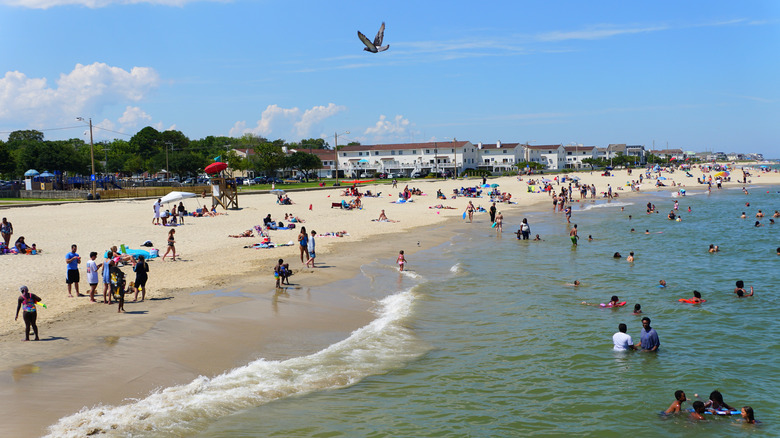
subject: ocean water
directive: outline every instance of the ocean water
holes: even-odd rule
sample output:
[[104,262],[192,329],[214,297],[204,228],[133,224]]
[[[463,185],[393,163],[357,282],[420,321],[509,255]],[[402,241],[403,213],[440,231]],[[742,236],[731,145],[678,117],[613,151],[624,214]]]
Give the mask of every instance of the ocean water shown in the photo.
[[[345,339],[311,355],[280,361],[257,360],[213,378],[200,378],[186,385],[163,389],[140,401],[88,409],[62,419],[50,429],[51,436],[81,436],[96,429],[118,436],[268,437],[395,436],[704,436],[778,436],[778,360],[780,349],[774,331],[778,305],[780,223],[770,226],[768,218],[780,205],[780,187],[749,187],[750,196],[735,188],[707,193],[694,189],[679,200],[682,222],[665,219],[675,200],[666,192],[650,192],[636,199],[575,203],[573,218],[582,237],[577,248],[571,245],[564,215],[550,212],[507,212],[503,236],[490,229],[486,215],[478,216],[475,224],[458,226],[449,242],[409,257],[409,272],[399,273],[393,257],[366,264],[360,276],[342,285],[358,298],[374,301],[377,318]],[[732,406],[752,405],[762,425],[745,426],[732,418],[717,417],[703,423],[691,423],[685,415],[660,417],[680,388],[692,399],[697,392],[703,400],[716,388]],[[659,353],[613,353],[611,339],[621,321],[638,343],[641,316],[632,315],[633,305],[638,302],[660,335]],[[533,234],[540,234],[544,241],[518,241],[512,233],[527,216]],[[755,297],[739,299],[732,293],[736,279],[755,287]],[[607,302],[612,294],[629,304],[615,310],[586,305]],[[677,302],[697,289],[708,301],[700,306]],[[615,251],[627,256],[630,250],[637,255],[634,264],[611,257]],[[767,213],[763,227],[753,227],[758,208]],[[645,203],[653,202],[662,213],[645,215]],[[720,253],[707,253],[710,242],[720,246]],[[667,280],[667,288],[657,288],[659,279]],[[567,285],[577,279],[580,287]],[[738,218],[743,210],[750,218]]]

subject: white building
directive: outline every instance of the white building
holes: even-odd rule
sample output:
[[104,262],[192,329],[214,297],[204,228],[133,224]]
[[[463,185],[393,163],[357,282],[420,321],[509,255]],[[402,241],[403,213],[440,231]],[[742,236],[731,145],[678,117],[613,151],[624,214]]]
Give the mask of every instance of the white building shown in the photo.
[[513,170],[517,163],[523,161],[525,145],[518,143],[504,143],[498,141],[495,143],[477,143],[478,159],[478,164],[477,168],[487,170],[493,173],[498,173]]
[[339,173],[345,176],[358,177],[371,177],[381,173],[390,173],[408,176],[415,172],[423,174],[433,172],[450,172],[450,174],[460,174],[463,170],[477,168],[478,155],[476,146],[469,142],[453,140],[454,141],[418,143],[371,145],[354,145],[340,147],[338,151],[338,165]]
[[548,169],[552,170],[556,170],[564,168],[566,163],[564,149],[563,145],[560,144],[556,145],[524,145],[524,161],[539,163],[543,165]]
[[564,168],[573,169],[590,168],[590,165],[583,163],[582,160],[589,158],[596,158],[597,150],[595,146],[574,145],[574,146],[564,146],[565,161]]

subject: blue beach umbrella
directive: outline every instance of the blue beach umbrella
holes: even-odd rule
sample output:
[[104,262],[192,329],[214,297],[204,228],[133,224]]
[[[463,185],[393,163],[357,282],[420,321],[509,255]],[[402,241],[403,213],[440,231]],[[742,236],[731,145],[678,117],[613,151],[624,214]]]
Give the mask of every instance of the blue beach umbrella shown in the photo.
[[664,177],[659,177],[658,180],[665,180],[668,178]]
[[54,174],[47,171],[47,172],[42,173],[38,176],[46,178],[47,177],[52,177],[56,176]]
[[33,169],[28,169],[24,174],[24,176],[32,177],[37,176],[40,174],[37,170]]

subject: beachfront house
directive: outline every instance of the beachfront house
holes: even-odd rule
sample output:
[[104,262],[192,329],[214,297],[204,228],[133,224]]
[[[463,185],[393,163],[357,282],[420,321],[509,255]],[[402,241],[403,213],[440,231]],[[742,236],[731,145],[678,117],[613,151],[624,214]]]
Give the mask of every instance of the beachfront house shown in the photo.
[[483,143],[481,142],[477,144],[478,158],[478,169],[487,170],[493,174],[512,171],[514,170],[517,163],[523,161],[525,144],[516,143],[504,143],[498,141],[495,143]]
[[538,163],[544,165],[546,169],[555,170],[564,168],[566,163],[565,156],[565,151],[562,144],[556,145],[524,145],[524,154],[523,161]]
[[340,147],[338,151],[338,172],[346,177],[363,178],[369,178],[374,177],[381,173],[391,174],[398,176],[422,175],[439,172],[443,173],[448,172],[452,175],[459,174],[468,169],[475,169],[478,164],[478,155],[476,146],[468,141],[453,141],[417,143],[369,145],[353,145]]
[[597,150],[596,146],[572,145],[564,147],[565,159],[564,168],[573,169],[590,168],[590,165],[581,161],[587,158],[596,158]]

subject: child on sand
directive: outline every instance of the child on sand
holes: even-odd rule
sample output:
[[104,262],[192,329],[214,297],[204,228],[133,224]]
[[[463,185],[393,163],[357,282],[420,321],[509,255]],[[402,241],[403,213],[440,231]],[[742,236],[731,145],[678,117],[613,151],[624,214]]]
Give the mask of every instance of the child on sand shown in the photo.
[[402,250],[401,250],[398,255],[397,262],[399,266],[399,271],[403,271],[405,266],[407,262],[404,255],[404,251]]
[[313,268],[316,255],[315,254],[315,242],[314,238],[316,235],[316,231],[312,230],[311,235],[307,243],[307,247],[309,255],[309,259],[305,262],[307,267],[311,264],[312,269]]
[[87,262],[86,267],[87,278],[90,289],[89,294],[90,298],[90,302],[97,302],[94,298],[97,286],[99,282],[98,270],[102,264],[102,263],[98,265],[95,261],[97,256],[97,252],[92,251],[94,252],[90,252],[90,260]]

